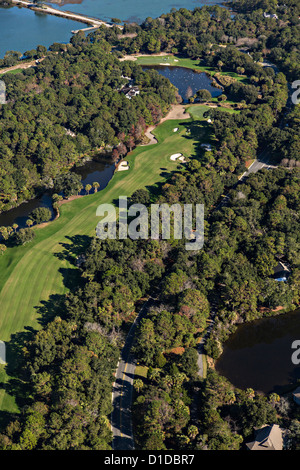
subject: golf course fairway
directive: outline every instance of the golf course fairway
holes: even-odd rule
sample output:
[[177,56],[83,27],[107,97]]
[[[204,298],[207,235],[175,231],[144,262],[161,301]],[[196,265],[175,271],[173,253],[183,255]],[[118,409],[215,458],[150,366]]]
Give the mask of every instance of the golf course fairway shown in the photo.
[[[96,210],[99,204],[116,202],[120,196],[129,196],[139,188],[154,187],[165,182],[172,171],[185,168],[182,162],[169,160],[172,154],[181,153],[187,159],[196,156],[196,149],[201,141],[213,143],[212,128],[202,116],[207,107],[198,105],[197,119],[168,120],[156,127],[154,133],[159,143],[147,146],[140,146],[126,156],[130,170],[116,172],[106,188],[95,193],[68,202],[60,207],[60,217],[41,228],[35,228],[36,236],[34,241],[22,246],[10,248],[0,258],[0,339],[6,342],[8,363],[12,360],[9,343],[13,335],[23,331],[27,328],[39,329],[41,325],[41,306],[54,296],[66,293],[68,289],[68,281],[79,272],[75,265],[65,254],[67,246],[73,246],[72,238],[76,236],[94,236],[97,223]],[[0,411],[17,411],[14,398],[7,393],[3,384],[9,379],[4,366],[0,366]],[[175,127],[178,131],[174,132]]]

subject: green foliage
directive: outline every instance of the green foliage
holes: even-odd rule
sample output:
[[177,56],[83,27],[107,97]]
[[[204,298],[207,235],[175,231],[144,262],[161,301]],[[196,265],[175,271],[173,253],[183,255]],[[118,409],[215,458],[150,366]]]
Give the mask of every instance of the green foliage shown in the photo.
[[39,224],[43,222],[47,222],[51,219],[52,215],[51,210],[47,208],[43,207],[41,207],[34,209],[30,214],[30,219],[36,223],[37,224]]
[[14,236],[16,245],[24,245],[27,243],[28,243],[33,240],[35,236],[35,232],[29,228],[20,229]]

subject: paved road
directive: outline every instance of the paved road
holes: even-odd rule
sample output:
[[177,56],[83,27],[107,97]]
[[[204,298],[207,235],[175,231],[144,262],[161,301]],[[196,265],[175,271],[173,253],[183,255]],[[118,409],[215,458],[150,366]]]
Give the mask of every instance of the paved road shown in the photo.
[[[141,320],[147,313],[149,306],[153,304],[156,298],[155,296],[150,298],[143,306],[129,332],[123,349],[116,373],[116,379],[114,384],[112,397],[113,403],[113,411],[111,417],[113,436],[113,450],[130,450],[134,449],[134,441],[132,431],[131,408],[134,375],[136,363],[132,355],[130,354],[136,329]],[[259,171],[263,168],[277,168],[271,163],[271,159],[267,146],[243,175],[239,179],[237,185],[244,182],[248,176]],[[214,319],[216,312],[215,305],[213,307],[210,324],[204,336],[198,346],[198,360],[197,360],[200,377],[203,377],[204,370],[203,365],[204,343],[214,323]],[[230,197],[226,193],[220,203],[214,210],[218,210],[229,203]]]
[[134,449],[134,442],[132,430],[131,407],[132,402],[133,384],[136,362],[134,358],[131,354],[131,350],[136,330],[141,321],[146,315],[149,308],[154,302],[154,298],[150,297],[144,304],[137,316],[126,338],[125,344],[122,350],[116,373],[115,380],[113,387],[112,397],[113,409],[111,416],[111,426],[113,434],[113,441],[112,446],[114,450],[130,450]]
[[[113,441],[112,446],[114,450],[134,450],[134,441],[132,427],[131,407],[132,401],[134,375],[136,366],[136,362],[131,352],[136,329],[140,322],[146,315],[150,306],[154,304],[156,298],[155,295],[147,300],[141,309],[126,338],[125,344],[122,350],[120,360],[116,372],[115,382],[113,386],[112,398],[113,408],[111,416],[111,426],[113,434]],[[256,160],[247,171],[241,177],[239,182],[245,180],[249,175],[258,171],[264,167],[270,167],[266,156],[262,154],[260,160]],[[203,348],[207,337],[213,325],[214,312],[213,312],[211,322],[204,337],[198,346],[198,367],[200,377],[203,377]],[[219,209],[229,202],[229,196],[225,195],[222,201],[216,209]]]

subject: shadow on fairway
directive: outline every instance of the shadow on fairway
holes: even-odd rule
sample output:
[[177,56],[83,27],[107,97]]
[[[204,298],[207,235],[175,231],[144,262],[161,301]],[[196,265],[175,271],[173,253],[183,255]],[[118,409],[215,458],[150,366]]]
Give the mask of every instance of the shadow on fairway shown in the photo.
[[58,316],[62,316],[63,309],[64,303],[64,295],[54,294],[49,297],[49,300],[45,301],[41,301],[39,306],[35,307],[37,314],[38,319],[38,323],[44,328],[48,323],[52,321]]
[[[4,390],[9,396],[14,397],[16,405],[21,408],[28,404],[28,394],[30,391],[27,384],[28,374],[25,367],[26,361],[24,350],[28,341],[32,340],[36,332],[37,331],[30,327],[26,327],[24,331],[12,335],[10,341],[6,342],[6,359],[7,363],[5,370],[8,378],[7,382],[0,383],[0,390]],[[17,416],[14,412],[0,411],[0,431],[14,418]]]
[[76,235],[71,237],[67,236],[64,238],[70,242],[61,242],[60,245],[63,249],[63,250],[54,254],[58,259],[62,260],[66,260],[74,264],[75,264],[77,257],[85,252],[89,246],[91,241],[91,237],[84,235]]

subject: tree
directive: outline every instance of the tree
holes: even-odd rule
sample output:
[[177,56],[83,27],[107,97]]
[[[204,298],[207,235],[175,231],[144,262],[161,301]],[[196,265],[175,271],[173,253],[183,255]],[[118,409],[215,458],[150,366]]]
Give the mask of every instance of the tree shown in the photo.
[[187,316],[196,327],[202,329],[205,327],[207,318],[208,318],[210,309],[208,300],[199,290],[193,289],[186,289],[182,294],[178,305],[180,314]]
[[211,94],[208,90],[204,89],[199,89],[196,94],[197,98],[200,102],[204,102],[209,101],[212,99],[212,95]]
[[3,255],[7,249],[6,245],[2,244],[0,244],[0,251],[1,255]]
[[29,228],[30,227],[34,224],[34,221],[31,219],[27,219],[26,224]]
[[24,245],[29,242],[33,240],[35,236],[35,232],[31,229],[27,228],[28,229],[20,229],[15,235],[15,241],[17,245]]
[[144,384],[143,380],[139,379],[135,379],[133,384],[136,391],[139,393],[142,388],[143,388]]
[[92,189],[92,185],[90,184],[86,184],[85,189],[86,193],[89,194],[91,189]]
[[81,176],[75,173],[67,173],[69,174],[59,176],[55,179],[54,184],[55,188],[58,193],[62,192],[63,193],[65,197],[69,197],[73,195],[77,195],[82,189]]
[[4,240],[7,240],[9,237],[8,231],[6,226],[2,226],[1,228],[0,226],[0,232]]
[[92,186],[93,186],[95,194],[97,192],[100,186],[101,185],[97,182],[93,182]]
[[133,204],[142,204],[146,205],[150,203],[150,195],[148,190],[146,189],[137,189],[132,195],[130,199],[130,202]]
[[52,215],[51,211],[49,208],[43,207],[38,207],[31,212],[30,216],[30,220],[31,220],[37,224],[39,224],[43,222],[47,222],[51,219]]

